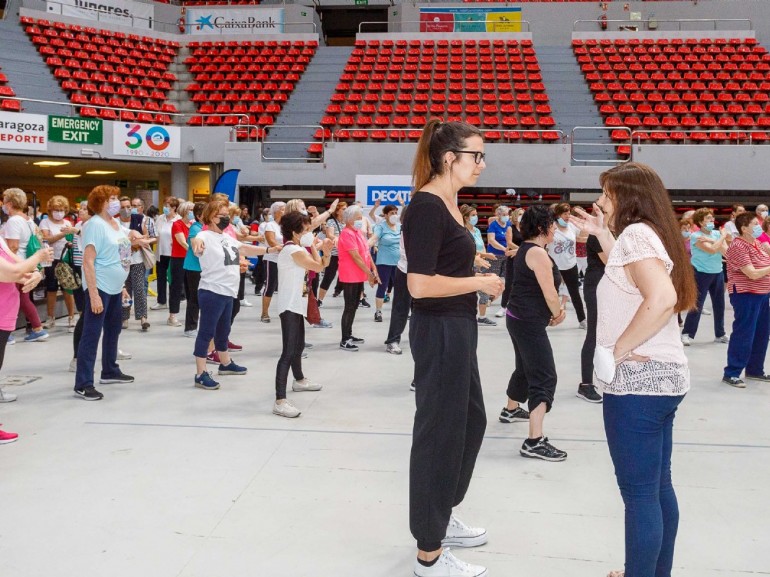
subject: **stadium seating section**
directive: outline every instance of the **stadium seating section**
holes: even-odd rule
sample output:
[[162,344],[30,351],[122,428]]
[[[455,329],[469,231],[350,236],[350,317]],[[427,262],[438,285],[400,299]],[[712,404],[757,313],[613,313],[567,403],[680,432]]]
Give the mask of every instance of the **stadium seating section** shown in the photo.
[[[166,101],[176,76],[168,70],[178,51],[179,43],[155,38],[45,20],[21,17],[22,25],[73,104],[80,104],[79,115],[86,117],[99,117],[109,120],[122,120],[170,124],[172,120],[169,114],[176,112],[176,107]],[[100,107],[127,108],[123,112]]]
[[[341,141],[413,141],[419,139],[421,129],[431,117],[466,121],[484,130],[485,140],[493,142],[535,142],[560,140],[559,133],[552,128],[555,124],[532,43],[528,40],[383,40],[357,41],[321,123],[324,128],[315,133],[316,140],[334,138]],[[319,152],[318,145],[312,145],[310,151]]]
[[7,111],[21,111],[21,105],[19,101],[10,99],[8,98],[16,96],[15,92],[8,83],[7,76],[0,71],[0,110]]
[[[634,131],[634,142],[656,143],[699,142],[718,143],[737,140],[768,141],[770,128],[770,54],[753,39],[685,39],[573,40],[573,49],[607,127],[627,127]],[[628,141],[628,131],[619,129],[611,134],[615,142]],[[627,145],[620,145],[619,152],[626,155],[629,151]]]
[[238,139],[261,137],[265,127],[273,124],[277,115],[316,51],[318,41],[221,41],[217,42],[191,42],[187,44],[192,54],[184,61],[193,76],[193,82],[185,87],[200,114],[191,118],[188,124],[209,126],[226,125],[233,126],[244,123],[243,115],[248,115],[248,123],[259,128],[237,130]]

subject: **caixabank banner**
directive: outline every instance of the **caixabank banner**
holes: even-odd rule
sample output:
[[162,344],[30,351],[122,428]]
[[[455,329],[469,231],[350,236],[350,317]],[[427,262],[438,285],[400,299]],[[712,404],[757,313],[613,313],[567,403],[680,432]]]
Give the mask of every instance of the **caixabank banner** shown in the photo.
[[142,124],[130,122],[113,122],[113,154],[118,155],[145,158],[179,159],[181,154],[181,131],[179,127],[148,124]]
[[254,8],[246,9],[205,7],[207,8],[188,8],[186,12],[187,32],[192,35],[217,34],[281,34],[284,30],[284,8]]
[[44,115],[28,114],[12,112],[0,112],[0,149],[45,151],[48,147],[47,130],[47,117]]

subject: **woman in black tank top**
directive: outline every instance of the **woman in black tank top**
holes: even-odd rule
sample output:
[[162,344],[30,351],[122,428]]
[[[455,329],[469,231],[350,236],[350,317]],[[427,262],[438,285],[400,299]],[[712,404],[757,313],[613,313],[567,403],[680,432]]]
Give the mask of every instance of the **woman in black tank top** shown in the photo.
[[[567,453],[552,446],[543,435],[543,421],[546,412],[550,411],[553,402],[557,379],[553,354],[546,328],[562,323],[565,317],[565,309],[561,307],[558,289],[560,278],[558,269],[545,250],[545,246],[552,241],[555,230],[555,218],[551,210],[542,206],[532,206],[524,213],[521,224],[523,242],[513,260],[513,283],[506,313],[506,325],[514,346],[516,368],[511,376],[507,391],[508,401],[498,420],[506,423],[529,420],[529,434],[519,451],[522,456],[550,461],[561,461],[567,458]],[[529,413],[518,405],[528,401]]]

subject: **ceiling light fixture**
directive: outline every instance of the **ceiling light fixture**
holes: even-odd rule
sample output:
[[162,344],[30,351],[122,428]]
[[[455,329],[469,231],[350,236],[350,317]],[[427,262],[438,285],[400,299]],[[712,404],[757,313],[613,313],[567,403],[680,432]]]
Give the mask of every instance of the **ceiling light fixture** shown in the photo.
[[196,167],[201,171],[210,172],[210,168],[208,167]]
[[90,171],[87,171],[86,174],[91,175],[103,175],[116,174],[117,171],[101,170],[94,170]]
[[53,176],[56,178],[77,178],[81,176],[80,174],[57,174]]
[[67,165],[70,163],[66,161],[39,161],[32,164],[41,167],[57,167]]

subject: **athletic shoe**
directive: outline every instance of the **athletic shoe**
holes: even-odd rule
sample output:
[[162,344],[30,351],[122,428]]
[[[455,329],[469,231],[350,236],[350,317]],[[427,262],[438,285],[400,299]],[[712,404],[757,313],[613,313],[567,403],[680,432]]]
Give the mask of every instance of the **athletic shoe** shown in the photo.
[[243,346],[228,341],[228,351],[231,352],[239,352],[243,350]]
[[499,310],[495,313],[495,317],[500,318],[501,318],[505,316],[505,308],[501,306]]
[[541,437],[538,439],[526,439],[523,443],[519,453],[523,456],[530,458],[535,458],[553,462],[564,461],[567,457],[567,453],[554,447],[549,442],[547,437]]
[[594,385],[590,384],[579,384],[579,386],[576,395],[579,398],[591,403],[602,403],[603,400],[601,395],[597,391]]
[[307,359],[308,357],[308,352],[305,350],[303,350],[301,354],[301,359]]
[[396,355],[400,355],[402,354],[402,350],[399,345],[400,344],[393,342],[395,343],[390,343],[386,345],[386,352],[392,354]]
[[68,317],[68,332],[73,334],[76,326],[76,322],[74,316],[72,317]]
[[294,380],[292,385],[292,389],[294,392],[317,391],[322,390],[323,386],[320,384],[313,382],[306,378],[301,381]]
[[128,360],[132,359],[132,354],[129,352],[125,352],[119,349],[118,351],[117,358],[119,360]]
[[340,349],[351,352],[357,352],[359,349],[359,347],[353,343],[351,338],[340,343]]
[[177,327],[182,326],[182,323],[175,317],[177,316],[170,316],[167,320],[167,324],[168,326]]
[[707,316],[711,316],[712,314],[711,310],[705,308],[701,310],[701,314]]
[[70,361],[69,366],[69,372],[74,373],[77,371],[77,358],[74,358]]
[[103,399],[103,394],[99,392],[93,387],[88,387],[81,390],[76,388],[74,391],[74,395],[86,401],[97,401]]
[[0,431],[0,444],[6,444],[14,442],[18,439],[18,434],[4,431]]
[[584,320],[579,322],[579,328],[585,330],[587,330],[587,322],[584,318]]
[[268,316],[262,316],[261,318],[261,322],[264,323],[270,323],[271,321],[270,317]]
[[54,318],[48,318],[43,324],[43,328],[47,329],[51,329],[55,328],[56,324],[56,319]]
[[383,300],[384,303],[386,303],[390,302],[390,295],[388,294],[386,294]]
[[17,395],[9,393],[4,392],[1,388],[0,391],[0,403],[6,403],[13,402],[17,400]]
[[488,536],[486,530],[482,528],[476,528],[468,526],[452,514],[449,521],[445,537],[442,541],[442,546],[467,548],[480,546],[486,544],[488,540]]
[[16,343],[15,337],[12,333],[8,338],[7,345],[15,345]]
[[157,303],[150,307],[151,310],[160,310],[167,309],[169,305],[165,304]]
[[24,342],[37,342],[46,340],[49,336],[48,332],[42,329],[38,331],[32,331],[24,337]]
[[716,343],[729,343],[729,338],[727,335],[723,335],[723,336],[715,338],[714,341]]
[[247,374],[247,368],[242,366],[237,365],[232,359],[228,365],[219,364],[218,375],[243,375]]
[[514,409],[510,410],[505,407],[503,408],[499,417],[499,421],[503,423],[524,422],[528,422],[530,416],[528,411],[524,409],[520,406],[519,406]]
[[188,331],[184,331],[184,336],[188,338],[197,338],[197,330],[192,330]]
[[102,384],[128,383],[134,382],[134,377],[124,374],[122,372],[115,376],[104,378],[106,377],[101,377],[99,382]]
[[144,320],[141,324],[141,330],[144,332],[146,332],[150,327],[151,326],[149,322],[146,321],[148,320]]
[[201,389],[208,390],[217,390],[220,386],[218,382],[213,379],[211,375],[208,371],[203,371],[199,376],[195,376],[194,381],[194,386]]
[[689,335],[683,334],[681,336],[681,341],[684,346],[690,346],[692,342],[691,336],[690,338]]
[[361,308],[371,308],[371,305],[367,302],[365,298],[360,301],[359,306]]
[[492,320],[485,317],[478,317],[477,320],[478,325],[483,326],[497,326],[497,322],[493,321]]
[[764,382],[770,382],[770,375],[765,374],[759,375],[752,375],[746,374],[745,377],[748,380],[752,380]]
[[365,343],[365,339],[361,338],[356,338],[358,337],[351,336],[350,339],[354,344],[358,345],[363,344]]
[[746,388],[745,382],[741,379],[737,377],[723,377],[722,382],[730,385],[737,388]]
[[338,298],[341,293],[336,291],[332,294],[333,298]]
[[323,304],[322,300],[317,300],[317,304],[319,308],[323,306]]
[[440,555],[430,567],[426,567],[416,560],[413,573],[414,577],[486,577],[488,573],[487,569],[481,566],[473,565],[462,561],[456,558],[451,552],[449,548],[445,548]]
[[221,363],[218,352],[217,351],[213,351],[207,355],[206,362],[209,364],[221,364]]
[[273,407],[272,413],[276,415],[288,418],[295,418],[300,416],[301,412],[288,400],[284,400],[284,402],[280,404],[276,402]]
[[413,381],[410,385],[410,390],[411,392],[415,392],[415,384]]
[[321,319],[319,323],[311,326],[314,328],[333,328],[333,324],[330,322],[323,319]]
[[253,305],[245,298],[240,301],[240,305],[243,307],[252,307]]
[[383,319],[381,311],[377,310],[374,315],[374,321],[377,322],[383,322]]
[[304,345],[304,349],[308,349],[309,350],[314,348],[314,345],[310,343],[305,342]]

